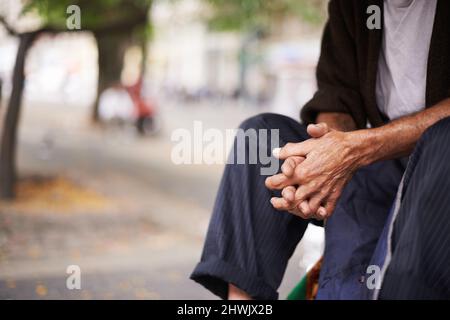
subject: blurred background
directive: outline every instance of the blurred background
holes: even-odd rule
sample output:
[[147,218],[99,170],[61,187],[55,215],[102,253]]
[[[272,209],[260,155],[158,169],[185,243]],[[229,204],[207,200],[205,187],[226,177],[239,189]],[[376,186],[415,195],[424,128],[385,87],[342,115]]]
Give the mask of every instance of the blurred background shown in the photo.
[[[315,68],[320,50],[321,31],[326,20],[327,0],[0,0],[0,299],[210,299],[214,296],[187,278],[199,259],[209,218],[224,164],[175,165],[171,159],[173,130],[181,128],[193,131],[194,121],[201,121],[204,129],[213,128],[223,131],[235,128],[247,117],[263,112],[281,113],[297,119],[301,107],[315,91]],[[311,226],[294,254],[280,290],[280,298],[284,298],[321,254],[324,239],[321,228]],[[81,290],[69,290],[66,286],[68,265],[78,265],[81,270]]]

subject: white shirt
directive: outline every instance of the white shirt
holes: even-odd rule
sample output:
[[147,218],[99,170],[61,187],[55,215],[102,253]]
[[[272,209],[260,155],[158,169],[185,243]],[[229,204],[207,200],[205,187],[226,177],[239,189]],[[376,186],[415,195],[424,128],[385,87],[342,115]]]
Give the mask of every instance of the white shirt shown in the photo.
[[421,110],[425,108],[425,101],[427,66],[429,50],[435,15],[437,0],[384,0],[384,19],[382,49],[379,57],[376,90],[377,103],[380,111],[392,120]]

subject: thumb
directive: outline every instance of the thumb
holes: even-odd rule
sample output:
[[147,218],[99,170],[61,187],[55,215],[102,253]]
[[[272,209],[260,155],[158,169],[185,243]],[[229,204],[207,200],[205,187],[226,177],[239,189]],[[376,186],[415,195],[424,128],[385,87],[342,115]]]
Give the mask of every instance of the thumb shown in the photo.
[[327,124],[322,122],[322,123],[308,125],[307,129],[307,133],[313,138],[319,138],[331,131]]

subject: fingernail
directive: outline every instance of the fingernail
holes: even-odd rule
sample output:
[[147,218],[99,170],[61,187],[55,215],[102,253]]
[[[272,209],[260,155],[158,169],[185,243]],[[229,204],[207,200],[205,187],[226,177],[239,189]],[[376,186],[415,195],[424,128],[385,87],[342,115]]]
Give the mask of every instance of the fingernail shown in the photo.
[[274,148],[272,151],[273,156],[277,158],[279,157],[280,152],[281,148]]
[[304,202],[303,201],[300,205],[301,209],[304,214],[309,214],[309,206]]
[[285,181],[286,179],[284,175],[276,175],[275,177],[274,175],[273,181],[275,184],[279,184]]
[[325,217],[326,215],[326,210],[322,208],[319,208],[318,213],[319,211],[320,216]]

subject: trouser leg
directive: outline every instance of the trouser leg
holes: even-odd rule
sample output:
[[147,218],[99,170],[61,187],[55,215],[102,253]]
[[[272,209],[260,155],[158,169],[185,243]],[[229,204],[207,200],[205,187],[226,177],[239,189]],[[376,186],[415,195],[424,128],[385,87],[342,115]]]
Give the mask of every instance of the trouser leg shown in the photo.
[[321,269],[317,299],[364,299],[366,290],[365,278],[367,274],[367,270],[388,216],[404,171],[404,165],[402,160],[391,160],[378,162],[362,168],[357,171],[345,188],[332,215],[327,221],[325,229],[325,245],[324,258]]
[[[235,141],[233,165],[227,163],[220,185],[205,242],[201,260],[192,273],[191,278],[222,298],[227,298],[228,283],[234,284],[254,298],[265,299],[274,299],[278,297],[277,291],[283,276],[289,259],[307,227],[308,222],[289,213],[275,210],[269,202],[270,198],[281,193],[271,191],[266,188],[264,183],[266,176],[261,174],[261,164],[237,164],[237,157],[240,152],[250,153],[248,140],[243,149],[239,151]],[[262,114],[246,120],[241,126],[242,130],[255,129],[279,129],[280,147],[288,142],[299,142],[308,138],[305,128],[299,123],[288,117],[272,114]],[[270,139],[270,131],[267,139]]]
[[418,143],[409,163],[404,179],[404,187],[402,191],[402,202],[395,221],[391,241],[392,257],[385,274],[380,293],[380,299],[450,299],[450,118],[446,118],[428,129],[423,135]]

